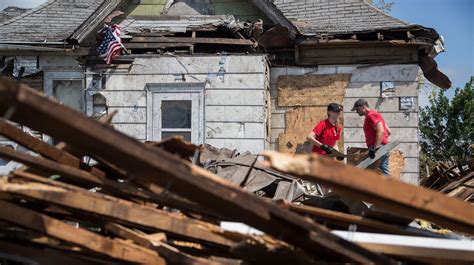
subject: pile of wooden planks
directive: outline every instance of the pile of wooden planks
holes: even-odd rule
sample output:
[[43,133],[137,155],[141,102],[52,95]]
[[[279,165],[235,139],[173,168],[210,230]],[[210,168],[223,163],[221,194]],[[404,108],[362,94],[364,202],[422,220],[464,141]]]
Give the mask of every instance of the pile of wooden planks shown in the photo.
[[[445,193],[447,196],[457,198],[474,204],[474,156],[467,162],[468,163],[449,166],[442,162],[439,162],[432,170],[432,174],[421,182],[422,186]],[[474,145],[471,145],[472,154],[474,154]]]
[[[25,165],[0,179],[0,262],[51,264],[169,264],[312,264],[324,262],[337,262],[389,264],[410,260],[399,253],[393,254],[367,248],[337,236],[323,223],[340,222],[364,226],[379,232],[414,235],[398,227],[347,214],[339,214],[309,206],[300,206],[261,198],[194,164],[198,147],[175,138],[158,143],[142,143],[115,130],[108,125],[112,117],[107,116],[98,121],[92,120],[80,113],[46,98],[24,85],[10,80],[0,79],[0,115],[6,119],[0,121],[0,134],[31,150],[24,152],[0,146],[0,156]],[[321,182],[353,198],[362,199],[411,217],[421,217],[460,232],[474,235],[474,212],[471,205],[434,192],[399,182],[393,183],[374,173],[344,165],[338,162],[306,156],[298,157],[276,153],[267,153],[269,160],[266,166],[306,180]],[[261,236],[224,231],[218,224],[222,221],[242,222],[261,231]],[[57,144],[48,144],[20,130],[16,125],[26,126],[52,137]],[[95,163],[84,163],[84,156],[93,159]],[[353,175],[365,176],[356,180],[347,180]],[[392,189],[403,191],[398,195]]]

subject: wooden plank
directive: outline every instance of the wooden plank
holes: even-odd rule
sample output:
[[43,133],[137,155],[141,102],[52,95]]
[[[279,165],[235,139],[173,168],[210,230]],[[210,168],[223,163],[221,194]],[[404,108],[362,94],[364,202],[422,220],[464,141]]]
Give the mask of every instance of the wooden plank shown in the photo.
[[0,118],[0,134],[15,142],[24,146],[31,150],[51,159],[70,166],[79,167],[80,163],[79,159],[68,153],[46,143],[37,138],[26,133],[12,124]]
[[383,156],[388,153],[393,149],[399,144],[399,141],[395,141],[395,142],[388,143],[388,144],[381,147],[380,148],[380,149],[376,151],[375,156],[376,157],[372,158],[368,157],[361,162],[355,167],[359,168],[364,169],[370,166],[371,165]]
[[235,242],[222,236],[222,232],[219,227],[215,227],[210,224],[187,218],[175,216],[164,211],[141,205],[109,196],[82,191],[75,189],[71,190],[58,187],[53,187],[39,183],[19,184],[9,183],[5,181],[0,182],[0,191],[5,194],[43,202],[89,213],[109,218],[138,227],[145,227],[164,231],[190,239],[203,241],[228,247],[233,245]]
[[[165,191],[165,190],[155,184],[138,181],[137,184],[145,187],[153,193],[153,196],[151,196],[150,201],[173,208],[182,210],[187,212],[194,213],[206,216],[221,217],[216,212],[205,208],[195,203],[188,201],[183,198]],[[16,178],[27,180],[31,182],[31,181],[59,187],[71,190],[83,191],[83,192],[87,191],[86,189],[72,185],[57,181],[49,179],[27,172],[20,170],[16,170],[10,173]],[[145,193],[149,194],[148,192]]]
[[139,263],[158,264],[167,264],[157,253],[136,245],[126,243],[122,241],[107,238],[84,229],[72,226],[61,221],[5,201],[0,201],[0,207],[3,209],[0,212],[0,219],[4,220],[58,239],[67,242],[74,244],[94,252],[124,261]]
[[181,47],[188,48],[192,46],[192,44],[182,43],[124,43],[124,46],[128,49],[149,49],[168,48],[174,48]]
[[107,223],[104,228],[123,238],[128,239],[133,241],[137,244],[146,248],[156,251],[162,255],[165,259],[171,263],[176,264],[190,264],[197,265],[212,264],[216,265],[222,263],[215,262],[201,258],[194,257],[190,255],[181,252],[177,249],[165,243],[133,230],[119,224],[113,223]]
[[25,153],[0,146],[0,156],[16,161],[52,174],[58,174],[67,179],[74,182],[78,182],[82,184],[89,185],[89,187],[94,187],[99,186],[113,193],[141,198],[150,198],[150,195],[138,189],[138,187],[130,183],[122,184],[111,180],[105,177],[101,177],[93,175],[91,173],[69,166],[65,165],[40,157],[36,157]]
[[[198,38],[186,37],[133,37],[130,43],[158,43],[162,44],[169,43],[179,44],[183,43],[190,44],[205,44],[228,45],[246,45],[250,46],[255,44],[253,41],[245,39],[220,38],[204,38],[196,37]],[[129,43],[123,43],[128,47]]]
[[342,104],[344,97],[346,88],[351,78],[351,74],[341,74],[327,75],[324,74],[320,75],[292,76],[280,76],[278,80],[278,107],[289,106],[326,106],[330,103],[336,102],[334,103]]
[[[52,248],[36,247],[23,243],[8,242],[4,240],[0,240],[0,260],[5,261],[4,265],[5,264],[11,264],[6,261],[14,261],[23,262],[20,264],[37,264],[60,265],[68,264],[69,265],[90,265],[91,261],[88,261],[79,256],[72,253],[58,250]],[[97,264],[99,263],[91,263],[93,264]]]
[[319,156],[297,155],[293,156],[272,151],[268,151],[263,154],[270,159],[271,166],[278,170],[294,175],[303,179],[327,185],[344,194],[353,198],[373,203],[388,210],[396,211],[401,214],[415,218],[424,218],[446,227],[463,232],[474,234],[474,206],[459,200],[451,198],[439,193],[419,187],[404,183],[392,178],[387,178],[374,172],[346,165]]
[[420,234],[402,227],[359,216],[325,209],[321,208],[315,207],[299,204],[283,203],[282,206],[288,208],[293,211],[304,214],[307,214],[316,218],[316,220],[326,222],[347,226],[351,224],[356,224],[356,225],[374,232],[380,232],[393,234],[406,235],[420,235]]
[[[319,259],[326,257],[330,260],[339,260],[366,263],[373,263],[396,264],[392,259],[376,254],[349,242],[332,235],[327,228],[297,214],[281,208],[252,194],[246,192],[208,171],[161,150],[150,148],[138,141],[122,134],[93,120],[88,119],[81,113],[53,102],[39,95],[25,85],[21,85],[3,77],[0,81],[0,114],[13,120],[45,133],[74,146],[79,146],[90,154],[94,154],[119,165],[128,172],[133,172],[135,178],[148,179],[173,192],[221,213],[225,216],[234,220],[244,222],[258,229],[283,240],[306,251]],[[13,111],[10,106],[15,106]],[[35,113],[34,118],[30,113]]]

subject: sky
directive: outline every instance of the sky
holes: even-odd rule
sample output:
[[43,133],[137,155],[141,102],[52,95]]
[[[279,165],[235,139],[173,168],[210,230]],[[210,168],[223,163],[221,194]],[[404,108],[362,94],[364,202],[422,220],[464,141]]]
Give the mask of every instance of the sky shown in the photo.
[[[447,96],[452,97],[456,87],[463,87],[470,80],[470,76],[474,76],[474,0],[387,0],[395,3],[390,14],[395,17],[411,23],[418,24],[436,29],[438,33],[444,37],[446,52],[439,54],[436,59],[439,69],[449,77],[453,84],[452,88],[447,91]],[[47,1],[45,0],[0,0],[0,11],[9,6],[30,7],[35,7]],[[431,91],[424,90],[420,97],[420,105],[424,106],[428,103],[427,96]]]
[[[452,82],[452,88],[447,91],[447,96],[452,97],[456,87],[464,87],[466,83],[470,80],[470,76],[474,76],[474,0],[394,0],[395,3],[390,14],[395,17],[411,23],[418,24],[436,29],[438,33],[444,37],[446,51],[438,55],[436,59],[439,69],[449,77]],[[427,102],[426,95],[420,95],[420,105],[426,105]]]

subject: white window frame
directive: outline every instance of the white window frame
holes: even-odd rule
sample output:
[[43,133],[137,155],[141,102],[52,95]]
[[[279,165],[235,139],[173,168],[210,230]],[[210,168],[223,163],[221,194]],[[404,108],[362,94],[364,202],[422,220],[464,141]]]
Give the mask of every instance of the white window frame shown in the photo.
[[[84,115],[86,112],[86,101],[84,89],[85,87],[85,79],[84,81],[85,76],[83,71],[78,71],[77,69],[68,71],[68,70],[61,69],[59,70],[44,70],[44,77],[43,84],[44,94],[49,97],[54,97],[54,81],[77,81],[75,80],[81,81],[82,95],[83,107],[82,105]],[[47,142],[51,144],[54,142],[51,137],[43,133],[43,141]]]
[[[205,83],[194,83],[178,84],[172,83],[170,84],[147,84],[146,88],[147,92],[147,135],[146,139],[149,141],[160,141],[162,132],[161,123],[161,102],[164,100],[171,100],[176,101],[183,100],[190,100],[192,103],[191,129],[166,129],[164,131],[169,132],[176,131],[181,132],[185,132],[188,130],[191,132],[191,141],[195,144],[204,144],[204,92]],[[154,110],[158,110],[154,116]]]
[[54,96],[54,81],[81,81],[82,97],[83,106],[82,107],[82,111],[85,115],[86,111],[86,101],[84,89],[85,87],[84,76],[84,72],[78,72],[77,70],[73,71],[63,71],[60,70],[56,71],[45,71],[43,85],[44,83],[44,92],[46,96]]

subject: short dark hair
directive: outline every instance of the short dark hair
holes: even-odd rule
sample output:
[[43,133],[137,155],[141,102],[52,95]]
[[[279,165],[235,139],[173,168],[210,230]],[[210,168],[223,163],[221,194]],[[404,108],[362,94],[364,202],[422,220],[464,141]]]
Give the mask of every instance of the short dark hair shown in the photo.
[[353,111],[362,106],[366,106],[369,107],[369,105],[367,101],[367,100],[361,98],[359,99],[355,102],[351,111]]

